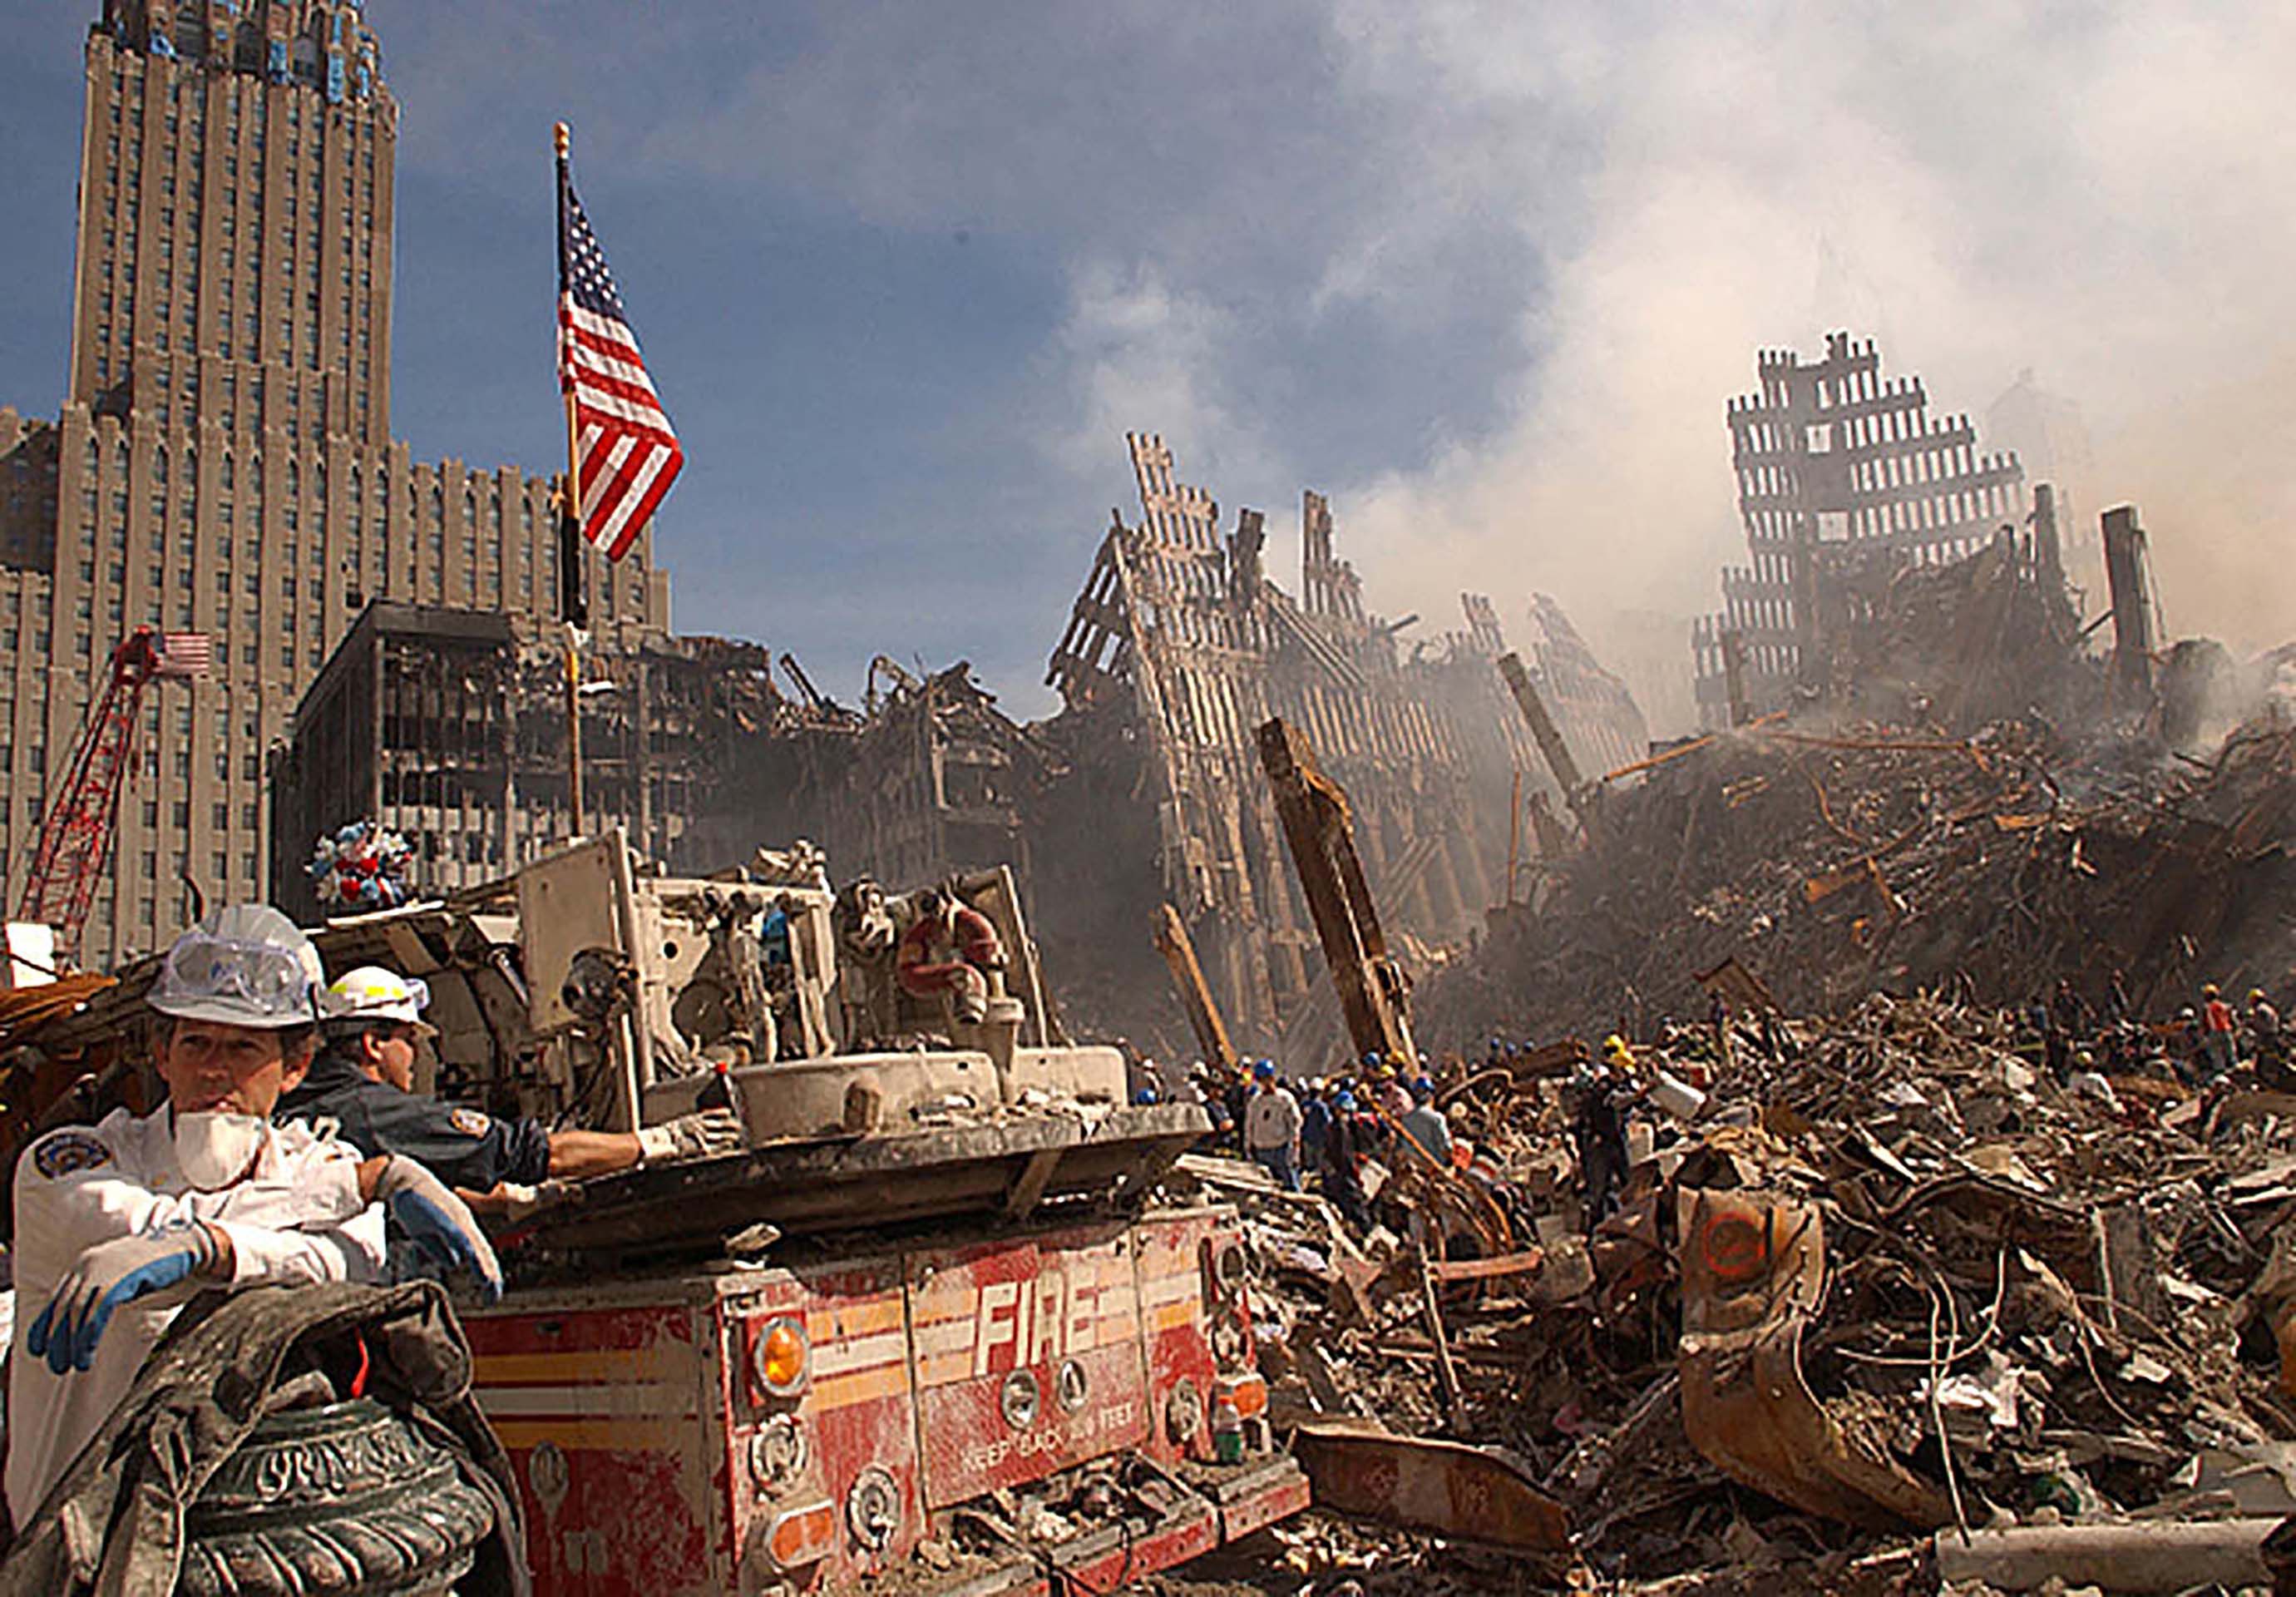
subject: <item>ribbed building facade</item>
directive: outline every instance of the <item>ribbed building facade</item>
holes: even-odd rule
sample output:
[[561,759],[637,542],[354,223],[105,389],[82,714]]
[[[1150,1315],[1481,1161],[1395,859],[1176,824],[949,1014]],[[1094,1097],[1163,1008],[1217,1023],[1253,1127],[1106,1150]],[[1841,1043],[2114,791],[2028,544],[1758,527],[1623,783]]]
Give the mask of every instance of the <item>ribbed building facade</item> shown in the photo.
[[1722,571],[1724,612],[1694,620],[1692,638],[1699,720],[1708,729],[1731,726],[1730,654],[1737,654],[1743,711],[1760,713],[1784,706],[1797,691],[1817,693],[1824,580],[1862,559],[1937,566],[1976,553],[2003,525],[2022,526],[2028,506],[2023,469],[2013,453],[1982,452],[1967,416],[1934,416],[1919,377],[1884,377],[1876,344],[1838,332],[1828,335],[1823,358],[1808,361],[1789,349],[1758,353],[1759,391],[1729,401],[1726,415],[1751,563]]
[[[266,893],[266,767],[303,690],[371,599],[546,616],[554,609],[558,574],[549,482],[512,469],[417,463],[390,432],[394,155],[398,114],[361,6],[348,0],[108,0],[89,34],[69,390],[53,424],[0,416],[0,879],[11,912],[21,894],[45,803],[60,781],[116,643],[140,623],[213,635],[212,679],[151,691],[113,851],[79,953],[90,966],[159,945],[184,922],[190,877],[212,902]],[[592,628],[621,643],[668,627],[668,579],[652,564],[652,528],[619,567],[591,559]],[[547,372],[537,371],[537,406],[554,405]],[[546,316],[553,285],[536,284],[537,317]]]

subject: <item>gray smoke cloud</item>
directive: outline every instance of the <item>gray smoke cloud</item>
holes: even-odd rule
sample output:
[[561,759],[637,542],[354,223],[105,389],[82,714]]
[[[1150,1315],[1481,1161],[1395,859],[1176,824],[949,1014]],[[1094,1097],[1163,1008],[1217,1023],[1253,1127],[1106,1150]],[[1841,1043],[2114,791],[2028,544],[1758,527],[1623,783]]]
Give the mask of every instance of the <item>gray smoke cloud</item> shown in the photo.
[[[2281,107],[2296,24],[2287,7],[1990,4],[1947,9],[1760,4],[1711,8],[1607,8],[1595,20],[1462,3],[1399,19],[1366,6],[1356,69],[1367,92],[1446,107],[1416,151],[1426,172],[1487,173],[1488,197],[1549,242],[1550,284],[1521,313],[1526,360],[1509,424],[1496,435],[1352,485],[1343,506],[1363,563],[1382,589],[1431,605],[1449,588],[1516,563],[1578,612],[1599,647],[1609,615],[1714,608],[1716,564],[1742,556],[1721,412],[1726,396],[1751,389],[1756,347],[1789,345],[1814,354],[1833,326],[1879,337],[1886,366],[1923,375],[1935,407],[1976,416],[2028,366],[2082,408],[2095,452],[2080,536],[2090,541],[2102,505],[2133,498],[2144,507],[2169,624],[2254,648],[2289,637],[2296,399],[2288,331],[2296,295],[2296,221],[2274,195],[2295,144]],[[1593,155],[1570,198],[1551,213],[1535,188],[1509,193],[1504,151],[1552,127],[1556,104]]]

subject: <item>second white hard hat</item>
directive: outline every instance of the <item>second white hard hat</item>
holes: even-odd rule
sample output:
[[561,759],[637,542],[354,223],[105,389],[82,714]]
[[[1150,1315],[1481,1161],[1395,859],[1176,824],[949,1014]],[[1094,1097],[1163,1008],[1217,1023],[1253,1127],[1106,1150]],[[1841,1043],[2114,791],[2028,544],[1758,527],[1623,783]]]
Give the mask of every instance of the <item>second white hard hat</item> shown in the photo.
[[323,1018],[332,1021],[394,1021],[410,1025],[424,1036],[436,1036],[436,1029],[420,1017],[430,1000],[427,984],[419,978],[406,977],[381,967],[367,966],[347,972],[328,986],[320,1006]]

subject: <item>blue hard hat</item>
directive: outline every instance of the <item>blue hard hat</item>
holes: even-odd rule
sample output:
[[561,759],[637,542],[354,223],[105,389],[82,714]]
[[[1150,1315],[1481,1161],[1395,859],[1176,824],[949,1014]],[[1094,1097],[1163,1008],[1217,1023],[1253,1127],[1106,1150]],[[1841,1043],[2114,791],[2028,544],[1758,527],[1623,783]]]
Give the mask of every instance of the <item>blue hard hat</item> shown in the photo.
[[1363,1057],[1362,1063],[1368,1066],[1376,1066],[1382,1063],[1382,1056],[1377,1050],[1366,1052]]
[[1264,1058],[1256,1061],[1252,1067],[1252,1074],[1259,1079],[1265,1080],[1273,1078],[1275,1073],[1274,1065],[1271,1059]]
[[1414,1093],[1422,1096],[1431,1095],[1435,1089],[1435,1084],[1431,1078],[1423,1075],[1413,1082],[1411,1089]]
[[1357,1101],[1352,1092],[1341,1091],[1335,1099],[1335,1107],[1342,1111],[1353,1112],[1357,1107]]
[[1134,1093],[1133,1101],[1136,1106],[1148,1106],[1159,1102],[1157,1091],[1152,1086],[1143,1086]]

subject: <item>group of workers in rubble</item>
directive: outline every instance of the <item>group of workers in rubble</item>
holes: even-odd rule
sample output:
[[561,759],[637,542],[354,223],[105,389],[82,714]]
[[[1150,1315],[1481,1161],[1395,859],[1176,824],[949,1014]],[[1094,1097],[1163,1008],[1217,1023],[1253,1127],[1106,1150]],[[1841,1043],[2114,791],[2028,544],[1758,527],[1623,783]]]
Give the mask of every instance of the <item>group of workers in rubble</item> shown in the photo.
[[1136,1059],[1132,1074],[1135,1103],[1152,1103],[1167,1099],[1202,1105],[1212,1123],[1211,1145],[1238,1151],[1288,1190],[1319,1190],[1353,1226],[1367,1228],[1375,1218],[1365,1180],[1366,1161],[1392,1162],[1407,1144],[1433,1164],[1465,1168],[1473,1148],[1455,1134],[1432,1078],[1422,1070],[1407,1078],[1397,1064],[1373,1051],[1340,1074],[1291,1083],[1270,1058],[1251,1060],[1225,1083],[1200,1061],[1177,1087],[1168,1084],[1153,1060]]
[[[1152,1060],[1135,1059],[1135,1101],[1174,1098],[1203,1104],[1213,1123],[1211,1144],[1241,1153],[1287,1190],[1316,1189],[1356,1229],[1365,1229],[1381,1217],[1363,1180],[1367,1161],[1392,1162],[1408,1142],[1433,1161],[1474,1176],[1507,1203],[1518,1198],[1447,1116],[1434,1081],[1423,1071],[1410,1076],[1374,1052],[1335,1075],[1289,1081],[1271,1058],[1254,1059],[1224,1079],[1200,1060],[1175,1089]],[[2064,980],[2018,1014],[2058,1085],[2113,1102],[2108,1077],[2150,1074],[2173,1078],[2204,1096],[2242,1086],[2296,1095],[2296,1038],[2262,988],[2251,988],[2237,1007],[2212,983],[2167,1024],[2140,1023],[2123,977],[2114,973],[2101,1017]],[[1582,1222],[1590,1234],[1619,1209],[1636,1165],[1629,1130],[1640,1120],[1662,1130],[1685,1100],[1694,1104],[1713,1081],[1708,1063],[1726,1068],[1736,1059],[1788,1059],[1800,1047],[1773,1008],[1762,1004],[1741,1017],[1723,997],[1715,995],[1703,1027],[1661,1023],[1655,1064],[1645,1064],[1623,1033],[1612,1033],[1561,1078],[1562,1099],[1578,1171]],[[1480,1064],[1460,1063],[1468,1082],[1487,1072],[1516,1076],[1530,1048],[1494,1036]]]
[[[1131,1083],[1136,1104],[1171,1099],[1201,1104],[1213,1123],[1210,1146],[1240,1153],[1286,1190],[1320,1191],[1352,1228],[1366,1230],[1383,1217],[1365,1185],[1368,1163],[1389,1166],[1414,1154],[1479,1181],[1511,1208],[1523,1201],[1454,1122],[1433,1078],[1423,1066],[1404,1069],[1374,1051],[1336,1074],[1292,1082],[1270,1058],[1250,1060],[1225,1078],[1200,1060],[1173,1086],[1153,1059],[1132,1056]],[[1589,1231],[1616,1210],[1630,1170],[1628,1125],[1653,1089],[1623,1035],[1613,1034],[1562,1083],[1580,1181],[1583,1223]],[[1494,1038],[1483,1070],[1507,1070],[1521,1049]]]
[[268,906],[237,905],[208,916],[169,947],[144,997],[152,1016],[152,1061],[168,1097],[148,1115],[117,1108],[97,1124],[55,1128],[29,1143],[15,1169],[12,1281],[17,1313],[8,1349],[5,1499],[13,1526],[27,1526],[82,1448],[129,1392],[144,1362],[190,1298],[204,1290],[459,1274],[488,1302],[501,1296],[503,1273],[477,1214],[531,1207],[547,1185],[734,1148],[742,1141],[738,1121],[714,1109],[632,1132],[559,1132],[437,1101],[413,1090],[429,994],[422,982],[371,966],[327,980],[317,948],[288,918]]
[[2236,1007],[2215,982],[2202,984],[2195,1003],[2184,1005],[2165,1023],[2147,1024],[2128,995],[2125,978],[2116,970],[2106,986],[2103,1009],[2093,1009],[2068,980],[2059,980],[2046,997],[2025,1005],[2021,1017],[2025,1035],[2038,1041],[2044,1066],[2056,1082],[2111,1104],[2118,1101],[2110,1083],[2127,1078],[2172,1080],[2186,1090],[2211,1098],[2237,1088],[2296,1094],[2296,1059],[2292,1059],[2292,1037],[2279,1010],[2261,987],[2251,987]]

